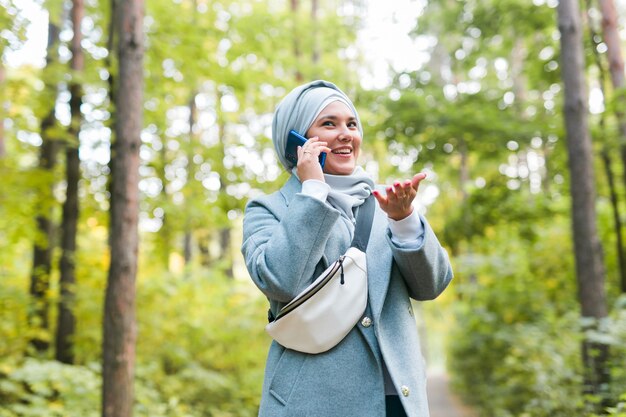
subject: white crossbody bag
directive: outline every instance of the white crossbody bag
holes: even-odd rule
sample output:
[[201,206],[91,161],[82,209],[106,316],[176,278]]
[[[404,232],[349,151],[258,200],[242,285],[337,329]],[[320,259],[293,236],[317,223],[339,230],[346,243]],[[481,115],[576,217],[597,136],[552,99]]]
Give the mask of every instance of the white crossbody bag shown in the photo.
[[324,352],[334,347],[345,337],[360,319],[367,306],[368,289],[366,257],[365,253],[369,239],[375,206],[374,196],[369,196],[361,206],[357,217],[354,236],[350,248],[336,261],[331,265],[306,288],[279,311],[275,318],[269,313],[270,322],[265,329],[273,339],[286,348],[312,354]]

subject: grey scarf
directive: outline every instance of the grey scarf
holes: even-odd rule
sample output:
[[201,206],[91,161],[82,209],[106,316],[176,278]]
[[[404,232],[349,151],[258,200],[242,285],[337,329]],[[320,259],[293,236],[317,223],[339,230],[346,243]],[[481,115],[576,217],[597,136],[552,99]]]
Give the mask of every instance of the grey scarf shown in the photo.
[[327,198],[329,204],[340,211],[344,217],[354,223],[355,209],[362,204],[371,193],[374,188],[374,183],[371,177],[360,167],[356,167],[351,175],[338,175],[324,174],[326,183],[330,185],[330,191]]
[[[360,167],[358,165],[350,175],[342,175],[324,174],[325,182],[331,187],[327,199],[327,203],[338,210],[348,223],[353,226],[355,221],[355,217],[359,206],[363,204],[366,198],[370,196],[375,185],[370,175]],[[292,171],[292,175],[298,178],[295,166]],[[349,227],[352,232],[353,227]]]

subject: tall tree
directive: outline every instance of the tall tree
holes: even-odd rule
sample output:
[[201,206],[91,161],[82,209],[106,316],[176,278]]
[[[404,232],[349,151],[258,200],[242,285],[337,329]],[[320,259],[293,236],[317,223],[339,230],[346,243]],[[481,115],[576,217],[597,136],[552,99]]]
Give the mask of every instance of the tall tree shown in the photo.
[[118,71],[115,86],[115,137],[112,147],[112,171],[109,242],[111,259],[104,308],[102,416],[107,417],[131,417],[134,395],[133,385],[136,335],[135,304],[138,245],[139,177],[141,134],[143,119],[143,69],[144,39],[143,28],[144,0],[123,0],[116,5],[114,24],[117,40]]
[[298,35],[299,29],[299,0],[290,0],[290,6],[292,14],[293,42],[293,53],[294,57],[295,69],[295,78],[298,83],[301,83],[303,80],[303,75],[300,69],[301,68],[300,64],[301,52],[300,39]]
[[[614,109],[617,117],[621,142],[622,160],[626,166],[626,111],[624,110],[626,107],[626,77],[624,71],[624,60],[621,49],[622,45],[619,32],[618,23],[618,15],[614,0],[599,0],[599,3],[602,16],[603,40],[607,48],[607,57],[609,65],[609,71],[613,87],[616,93]],[[622,282],[622,290],[626,293],[626,282]]]
[[[622,292],[626,292],[626,254],[624,253],[623,232],[618,193],[612,161],[611,146],[606,126],[606,112],[602,112],[599,116],[599,134],[602,139],[601,144],[600,156],[603,162],[605,174],[607,178],[607,182],[613,217],[615,238],[616,236],[615,247],[616,254],[618,261],[619,273]],[[608,97],[605,86],[607,86],[606,78],[606,72],[599,49],[600,43],[602,38],[598,35],[594,27],[591,12],[591,0],[586,0],[586,5],[588,20],[589,36],[591,41],[594,60],[595,65],[597,69],[599,85],[603,97]],[[619,111],[617,111],[618,115],[619,120]]]
[[[227,213],[230,199],[227,192],[228,187],[231,181],[228,178],[228,174],[224,166],[224,162],[226,155],[227,143],[226,125],[227,127],[226,116],[222,106],[222,100],[224,96],[224,92],[218,85],[217,94],[216,111],[218,131],[218,156],[217,165],[220,166],[220,172],[224,173],[220,178],[220,190],[222,210],[222,214]],[[219,243],[221,250],[221,258],[227,261],[225,272],[228,277],[233,278],[232,257],[232,252],[231,248],[232,242],[232,226],[230,220],[225,215],[226,221],[224,226],[219,228]]]
[[[621,148],[622,163],[626,167],[626,110],[626,77],[624,71],[624,60],[622,53],[618,24],[618,15],[614,0],[599,0],[599,3],[602,16],[603,40],[607,48],[607,58],[609,66],[609,71],[613,89],[616,95],[614,98],[613,108],[617,119]],[[621,288],[621,292],[626,293],[626,273],[622,271],[620,284]],[[624,170],[624,181],[626,184],[626,170]]]
[[[33,306],[30,312],[30,320],[35,333],[31,339],[31,344],[39,353],[48,349],[49,341],[48,290],[49,292],[52,257],[52,252],[54,241],[54,226],[51,205],[54,200],[52,190],[52,183],[50,182],[40,189],[40,211],[36,218],[38,234],[35,240],[33,252],[33,262],[31,274],[30,289],[31,300]],[[57,90],[57,82],[54,72],[56,49],[59,38],[59,27],[51,18],[48,25],[48,36],[46,66],[44,70],[44,102],[49,103],[46,112],[40,123],[42,143],[39,156],[39,168],[48,174],[48,178],[52,181],[54,169],[57,161],[58,141],[53,135],[52,131],[56,123],[55,113]]]
[[71,19],[73,31],[73,37],[71,43],[72,58],[70,64],[73,78],[69,88],[71,95],[70,103],[71,123],[68,132],[68,139],[65,144],[66,150],[66,197],[63,207],[63,214],[61,227],[62,235],[61,243],[62,253],[60,263],[60,293],[59,308],[55,342],[56,343],[55,356],[58,361],[70,364],[74,362],[73,341],[76,325],[76,321],[73,311],[75,295],[74,287],[76,282],[75,271],[76,238],[79,213],[79,205],[78,188],[80,176],[79,146],[80,142],[79,137],[82,118],[80,109],[82,101],[82,87],[78,78],[84,67],[84,56],[81,44],[82,39],[81,26],[84,13],[84,5],[83,0],[73,0],[72,4]]
[[[567,140],[569,169],[571,177],[570,183],[572,214],[572,223],[578,292],[582,318],[596,321],[607,316],[606,296],[604,287],[605,273],[601,244],[598,235],[596,220],[593,154],[588,119],[588,101],[585,80],[585,69],[581,19],[578,0],[560,0],[558,7],[558,24],[561,35],[561,71],[564,93],[564,118]],[[582,345],[582,355],[585,371],[585,388],[588,393],[600,394],[603,386],[608,380],[607,366],[608,346],[585,338]]]
[[318,64],[320,59],[318,28],[319,0],[312,0],[311,5],[311,22],[312,28],[311,32],[312,40],[312,46],[311,59],[314,66]]

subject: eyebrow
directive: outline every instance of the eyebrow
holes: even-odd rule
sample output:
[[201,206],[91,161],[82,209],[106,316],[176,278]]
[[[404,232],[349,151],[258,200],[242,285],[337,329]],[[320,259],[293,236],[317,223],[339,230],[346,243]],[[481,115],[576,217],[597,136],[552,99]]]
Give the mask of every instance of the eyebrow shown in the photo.
[[[325,119],[335,120],[339,119],[339,117],[335,115],[331,114],[329,115],[323,115],[318,118],[318,121],[327,120]],[[350,121],[355,121],[357,117],[351,116],[347,119]]]

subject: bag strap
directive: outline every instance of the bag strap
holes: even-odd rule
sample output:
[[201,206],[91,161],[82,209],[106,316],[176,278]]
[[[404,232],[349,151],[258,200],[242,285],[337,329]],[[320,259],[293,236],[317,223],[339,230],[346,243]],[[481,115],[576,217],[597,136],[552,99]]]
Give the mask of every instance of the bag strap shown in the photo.
[[360,207],[359,212],[356,218],[356,222],[355,231],[351,246],[365,252],[368,245],[373,219],[375,207],[375,199],[373,195],[370,195]]

